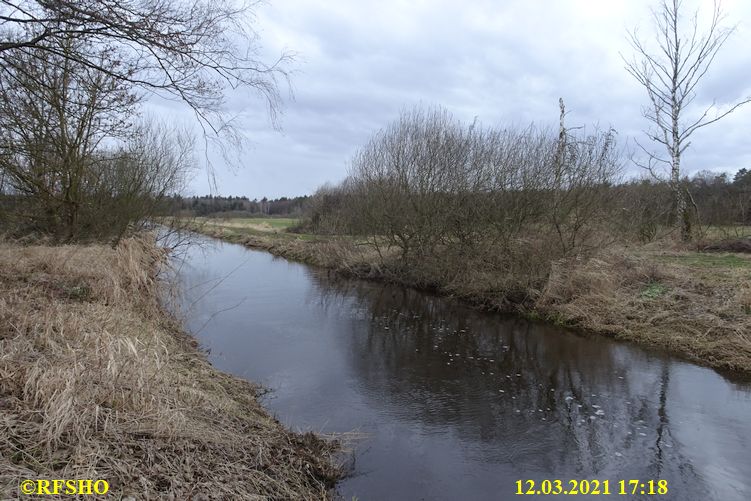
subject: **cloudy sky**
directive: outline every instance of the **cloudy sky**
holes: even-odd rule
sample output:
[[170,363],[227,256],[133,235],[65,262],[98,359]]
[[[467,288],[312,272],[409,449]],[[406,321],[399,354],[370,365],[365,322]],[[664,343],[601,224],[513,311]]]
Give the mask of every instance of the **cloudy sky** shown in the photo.
[[[229,168],[215,156],[218,194],[278,197],[312,193],[323,182],[338,182],[346,175],[349,157],[377,130],[396,118],[402,109],[418,104],[445,106],[458,118],[471,120],[476,116],[485,124],[556,124],[558,97],[565,99],[569,125],[614,126],[624,144],[639,138],[646,123],[639,113],[647,95],[626,72],[620,54],[632,54],[625,37],[627,30],[638,26],[646,38],[651,32],[649,8],[656,2],[645,0],[465,0],[461,1],[335,0],[275,0],[258,8],[255,22],[265,53],[271,57],[287,48],[297,53],[292,80],[293,99],[286,100],[279,130],[273,130],[259,98],[245,91],[228,95],[229,109],[236,115],[250,143],[240,155],[240,169]],[[751,1],[723,1],[728,25],[737,25],[736,31],[716,60],[699,91],[695,104],[727,103],[751,95]],[[751,167],[751,104],[717,124],[698,131],[683,159],[686,172],[709,170],[734,172],[741,167]],[[209,193],[207,174],[200,170],[189,186],[189,194]],[[707,14],[712,2],[685,0],[687,12],[701,5]]]

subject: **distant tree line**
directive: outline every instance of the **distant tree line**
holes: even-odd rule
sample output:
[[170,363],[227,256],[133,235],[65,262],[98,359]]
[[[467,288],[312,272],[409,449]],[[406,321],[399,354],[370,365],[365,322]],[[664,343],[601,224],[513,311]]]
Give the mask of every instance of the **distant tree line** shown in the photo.
[[260,216],[274,216],[301,217],[311,196],[283,197],[275,199],[269,199],[265,197],[261,199],[250,199],[244,196],[235,197],[231,196],[226,197],[210,195],[202,196],[185,197],[174,195],[165,202],[165,211],[171,214],[178,214],[184,216],[193,216],[204,217],[208,216],[225,217]]
[[751,226],[751,171],[743,167],[732,178],[726,173],[716,173],[709,171],[702,171],[696,174],[690,180],[683,180],[687,185],[687,192],[695,207],[698,222],[704,225],[721,226],[730,229],[734,227],[741,227],[743,232],[747,231],[743,226]]

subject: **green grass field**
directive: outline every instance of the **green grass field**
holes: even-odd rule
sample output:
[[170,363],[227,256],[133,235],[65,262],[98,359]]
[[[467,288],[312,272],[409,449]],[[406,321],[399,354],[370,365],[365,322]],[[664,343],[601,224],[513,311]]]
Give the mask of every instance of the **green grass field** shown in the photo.
[[285,240],[289,239],[296,240],[315,240],[317,237],[311,234],[293,233],[286,231],[290,228],[299,223],[299,219],[291,218],[210,218],[200,217],[193,220],[196,226],[200,227],[203,226],[210,231],[204,233],[211,234],[211,230],[220,230],[223,235],[235,237],[252,236],[271,236]]

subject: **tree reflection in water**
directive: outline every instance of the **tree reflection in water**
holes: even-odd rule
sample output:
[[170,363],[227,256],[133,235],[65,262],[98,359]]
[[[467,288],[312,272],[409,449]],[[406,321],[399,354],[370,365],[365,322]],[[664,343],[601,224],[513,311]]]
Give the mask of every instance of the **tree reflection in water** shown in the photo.
[[552,326],[476,310],[447,299],[401,287],[337,278],[323,272],[310,270],[309,275],[317,290],[312,294],[329,313],[351,315],[355,333],[365,329],[365,334],[347,337],[352,365],[364,390],[398,419],[418,421],[440,432],[458,435],[478,461],[508,463],[530,478],[670,479],[670,490],[677,495],[684,490],[688,498],[700,498],[709,491],[671,434],[668,404],[670,360],[658,354],[650,354],[604,339],[567,332]]

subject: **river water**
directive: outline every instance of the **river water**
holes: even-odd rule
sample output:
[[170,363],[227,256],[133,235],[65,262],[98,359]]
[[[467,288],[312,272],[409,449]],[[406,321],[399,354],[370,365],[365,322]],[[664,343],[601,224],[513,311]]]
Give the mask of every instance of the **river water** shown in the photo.
[[[518,480],[534,479],[538,490],[543,479],[560,479],[565,490],[574,486],[569,480],[609,480],[611,495],[582,496],[597,499],[751,500],[751,384],[728,380],[713,371],[655,352],[597,337],[580,335],[542,324],[476,310],[452,300],[395,286],[331,277],[328,272],[230,244],[212,241],[190,249],[176,264],[183,291],[182,305],[188,328],[208,351],[211,362],[223,371],[261,383],[272,390],[262,401],[283,423],[294,430],[330,433],[358,432],[359,438],[353,443],[352,474],[337,486],[345,500],[495,500],[546,497],[516,494]],[[658,496],[640,495],[641,483],[667,479],[668,494]],[[627,495],[619,495],[619,480],[625,480]],[[640,480],[635,496],[627,481]]]

